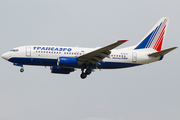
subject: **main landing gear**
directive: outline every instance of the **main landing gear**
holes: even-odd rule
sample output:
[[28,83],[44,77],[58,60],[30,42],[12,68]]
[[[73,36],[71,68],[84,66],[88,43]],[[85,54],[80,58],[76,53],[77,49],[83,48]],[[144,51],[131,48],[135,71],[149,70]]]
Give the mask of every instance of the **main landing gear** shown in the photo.
[[83,80],[84,79],[88,76],[86,75],[90,75],[91,73],[91,69],[86,69],[84,73],[84,69],[81,69],[82,72],[80,76]]

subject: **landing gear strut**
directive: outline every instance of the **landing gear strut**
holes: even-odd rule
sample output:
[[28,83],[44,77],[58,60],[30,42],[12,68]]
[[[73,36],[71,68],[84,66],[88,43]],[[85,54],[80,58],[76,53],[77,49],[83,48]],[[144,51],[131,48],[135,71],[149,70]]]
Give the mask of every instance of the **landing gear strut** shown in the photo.
[[86,75],[90,75],[91,73],[91,69],[89,69],[87,68],[84,73],[84,68],[80,70],[82,71],[82,72],[80,76],[83,80],[84,79],[88,76]]
[[17,63],[13,63],[13,65],[21,67],[20,71],[21,73],[24,72],[23,64]]

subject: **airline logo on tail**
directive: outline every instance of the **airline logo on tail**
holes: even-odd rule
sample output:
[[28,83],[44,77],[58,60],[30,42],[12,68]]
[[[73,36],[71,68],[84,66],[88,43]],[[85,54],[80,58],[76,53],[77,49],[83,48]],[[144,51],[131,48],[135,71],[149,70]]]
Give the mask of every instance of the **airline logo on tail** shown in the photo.
[[145,37],[138,45],[135,49],[141,49],[148,48],[152,48],[157,51],[161,51],[161,49],[164,37],[165,37],[165,33],[168,25],[169,19],[167,18],[162,18],[152,29]]

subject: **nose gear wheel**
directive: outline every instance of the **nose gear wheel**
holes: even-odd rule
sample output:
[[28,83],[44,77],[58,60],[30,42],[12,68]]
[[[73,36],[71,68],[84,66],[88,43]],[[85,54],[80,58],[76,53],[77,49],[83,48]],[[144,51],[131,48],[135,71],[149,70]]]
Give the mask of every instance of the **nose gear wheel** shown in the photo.
[[24,68],[21,68],[20,71],[21,73],[24,72]]

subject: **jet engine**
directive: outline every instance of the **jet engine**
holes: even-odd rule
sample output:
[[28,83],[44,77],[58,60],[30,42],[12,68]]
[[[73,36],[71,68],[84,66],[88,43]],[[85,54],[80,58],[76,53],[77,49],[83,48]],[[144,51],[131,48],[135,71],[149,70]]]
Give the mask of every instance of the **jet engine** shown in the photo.
[[77,67],[77,65],[81,65],[81,64],[78,60],[77,58],[69,57],[59,57],[57,60],[57,66],[62,67]]

